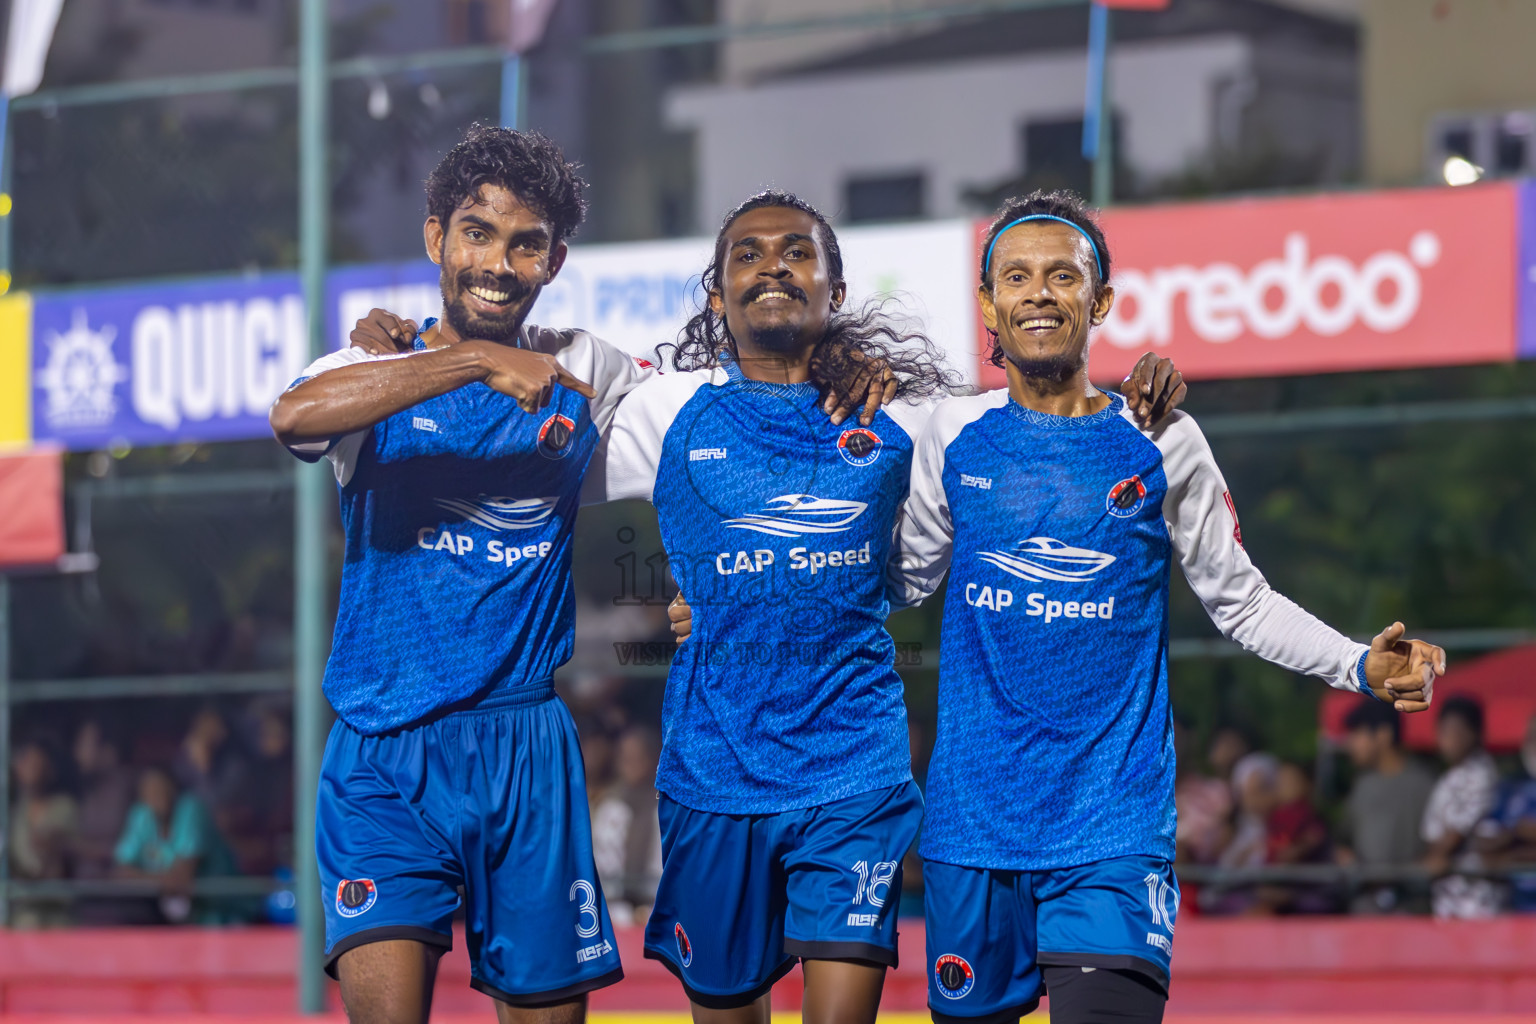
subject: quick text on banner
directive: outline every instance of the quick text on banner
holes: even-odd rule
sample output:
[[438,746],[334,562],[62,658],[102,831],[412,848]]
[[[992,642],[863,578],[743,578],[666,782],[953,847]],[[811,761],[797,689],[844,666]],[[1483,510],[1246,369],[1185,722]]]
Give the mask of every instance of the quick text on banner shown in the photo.
[[259,297],[246,300],[146,306],[134,317],[131,334],[131,394],[134,411],[141,420],[174,431],[184,422],[265,414],[276,397],[304,369],[307,346],[302,300],[295,295],[278,298]]

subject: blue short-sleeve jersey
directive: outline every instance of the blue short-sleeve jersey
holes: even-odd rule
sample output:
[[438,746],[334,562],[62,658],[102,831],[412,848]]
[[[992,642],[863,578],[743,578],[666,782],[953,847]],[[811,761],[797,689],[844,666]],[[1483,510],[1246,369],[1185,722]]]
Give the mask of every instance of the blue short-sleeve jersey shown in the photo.
[[[301,458],[329,455],[337,471],[345,546],[337,621],[323,689],[339,716],[362,734],[388,732],[462,701],[514,686],[551,687],[553,671],[570,657],[573,644],[574,604],[570,570],[572,535],[585,470],[614,404],[649,371],[601,341],[581,333],[525,328],[520,345],[548,352],[600,392],[594,401],[557,384],[545,409],[525,413],[513,398],[480,383],[467,384],[388,417],[371,428],[321,446],[294,446]],[[354,348],[325,357],[305,377],[371,358]]]

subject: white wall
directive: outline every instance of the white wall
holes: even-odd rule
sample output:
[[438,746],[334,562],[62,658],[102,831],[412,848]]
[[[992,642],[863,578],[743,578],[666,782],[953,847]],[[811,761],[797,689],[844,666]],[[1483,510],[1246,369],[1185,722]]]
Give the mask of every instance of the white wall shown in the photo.
[[[668,96],[666,116],[671,127],[697,130],[699,224],[710,226],[747,194],[769,185],[788,188],[825,211],[840,213],[844,182],[850,175],[925,172],[929,217],[954,217],[967,213],[959,199],[964,187],[993,185],[1019,172],[1019,128],[1028,121],[1082,116],[1087,61],[1081,52],[1028,55],[1018,59],[962,62],[771,80],[759,86],[694,86],[676,90]],[[1251,62],[1247,42],[1234,34],[1124,45],[1112,55],[1112,97],[1121,116],[1124,159],[1138,174],[1156,176],[1178,172],[1209,150],[1214,130],[1213,96],[1217,82],[1245,72]]]

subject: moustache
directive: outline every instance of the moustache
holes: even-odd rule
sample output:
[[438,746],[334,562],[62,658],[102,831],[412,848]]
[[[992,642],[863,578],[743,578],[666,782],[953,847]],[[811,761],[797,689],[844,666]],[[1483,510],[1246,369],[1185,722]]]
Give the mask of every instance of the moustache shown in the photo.
[[464,271],[456,276],[457,289],[461,293],[474,285],[486,290],[501,292],[509,295],[508,304],[515,303],[527,297],[534,289],[515,275],[496,276],[492,275],[477,275],[470,271]]
[[804,303],[808,302],[808,295],[799,287],[788,282],[764,282],[753,286],[744,293],[742,299],[742,305],[749,304],[765,293],[773,291],[783,291],[792,298]]

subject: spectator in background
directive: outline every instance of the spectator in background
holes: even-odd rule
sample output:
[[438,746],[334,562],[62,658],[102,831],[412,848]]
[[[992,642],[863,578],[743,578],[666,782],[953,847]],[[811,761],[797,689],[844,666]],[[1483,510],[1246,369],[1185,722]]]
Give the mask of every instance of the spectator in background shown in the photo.
[[[78,792],[79,818],[74,850],[74,876],[83,879],[104,879],[112,875],[115,848],[134,798],[134,775],[123,765],[118,744],[106,735],[99,721],[91,717],[77,728],[73,746]],[[143,920],[142,901],[87,896],[75,902],[75,915],[78,923],[88,925],[139,923]]]
[[[1268,847],[1268,819],[1275,805],[1279,760],[1269,753],[1256,752],[1244,755],[1232,768],[1231,787],[1235,797],[1237,812],[1230,840],[1220,854],[1216,863],[1225,868],[1238,869],[1259,867],[1266,863]],[[1214,914],[1230,914],[1263,912],[1259,897],[1259,887],[1251,882],[1213,886],[1201,892],[1202,909]]]
[[[1444,700],[1437,721],[1437,747],[1448,768],[1435,784],[1425,811],[1420,834],[1428,846],[1423,864],[1435,875],[1445,875],[1454,868],[1477,870],[1483,862],[1471,841],[1475,828],[1493,808],[1499,778],[1493,760],[1483,746],[1484,715],[1481,703],[1470,697],[1459,695]],[[1456,874],[1440,877],[1432,884],[1432,905],[1436,917],[1473,918],[1491,916],[1498,911],[1501,893],[1495,882]]]
[[[1313,804],[1312,781],[1305,769],[1294,762],[1282,762],[1276,775],[1275,806],[1268,818],[1266,862],[1278,865],[1327,863],[1330,857],[1328,828]],[[1335,905],[1326,888],[1307,884],[1263,887],[1260,894],[1260,904],[1275,913],[1325,913],[1334,909]]]
[[[53,758],[43,744],[34,740],[26,740],[17,747],[12,757],[11,769],[14,791],[10,812],[8,843],[11,878],[23,881],[61,880],[69,875],[68,856],[74,845],[78,824],[77,805],[71,797],[57,790]],[[69,901],[40,898],[23,898],[11,901],[11,923],[17,928],[35,928],[70,924]]]
[[661,868],[660,835],[655,782],[661,738],[653,728],[633,725],[622,733],[615,747],[616,779],[594,806],[592,819],[594,856],[614,920],[643,921],[654,899]]
[[[1401,721],[1395,709],[1381,701],[1361,700],[1346,717],[1346,748],[1357,773],[1346,803],[1341,841],[1334,856],[1341,863],[1372,867],[1409,866],[1421,860],[1425,848],[1419,832],[1434,783],[1433,775],[1403,750],[1401,743]],[[1409,910],[1407,892],[1403,885],[1384,884],[1366,886],[1351,901],[1350,911],[1359,914],[1388,913]]]
[[1230,839],[1234,800],[1232,788],[1225,775],[1214,777],[1200,773],[1187,749],[1190,735],[1187,724],[1175,716],[1174,723],[1177,774],[1175,786],[1177,859],[1183,863],[1214,864]]
[[1536,714],[1528,722],[1519,755],[1521,770],[1516,776],[1502,782],[1492,813],[1478,826],[1473,846],[1490,865],[1516,867],[1529,866],[1533,871],[1515,875],[1510,881],[1511,909],[1521,912],[1536,912]]
[[244,771],[239,774],[240,788],[222,813],[222,826],[235,851],[241,868],[246,874],[271,875],[280,868],[292,866],[293,800],[294,784],[289,716],[286,710],[263,701],[253,703],[247,718],[251,756]]
[[213,705],[204,705],[194,714],[176,757],[173,776],[180,788],[196,796],[214,817],[219,827],[227,833],[234,822],[225,820],[236,805],[246,784],[247,768],[243,758],[230,746],[228,726],[222,713]]
[[1216,731],[1212,738],[1207,757],[1211,773],[1218,778],[1225,780],[1230,779],[1237,763],[1253,751],[1253,744],[1243,731],[1233,726],[1223,726]]
[[152,766],[140,775],[137,801],[131,808],[114,854],[118,877],[156,880],[161,884],[160,909],[168,923],[190,922],[206,924],[232,923],[246,918],[237,901],[191,898],[191,884],[194,878],[235,875],[234,857],[217,830],[205,803],[194,792],[178,792],[169,772]]

